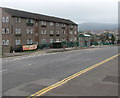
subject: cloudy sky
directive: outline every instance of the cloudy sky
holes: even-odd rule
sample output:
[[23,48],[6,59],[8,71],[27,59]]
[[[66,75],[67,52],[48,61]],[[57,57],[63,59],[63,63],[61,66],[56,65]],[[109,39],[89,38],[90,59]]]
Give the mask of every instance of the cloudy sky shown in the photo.
[[1,7],[5,7],[17,9],[31,12],[38,13],[46,15],[54,16],[59,17],[70,19],[78,23],[87,22],[94,22],[111,23],[117,23],[118,13],[118,1],[120,0],[1,0],[0,5]]

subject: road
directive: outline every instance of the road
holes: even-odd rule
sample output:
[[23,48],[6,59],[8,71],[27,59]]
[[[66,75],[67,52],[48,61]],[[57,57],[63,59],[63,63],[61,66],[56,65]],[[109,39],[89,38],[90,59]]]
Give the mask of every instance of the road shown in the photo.
[[48,54],[42,55],[37,54],[32,56],[27,56],[7,58],[3,58],[2,74],[3,96],[27,96],[35,93],[41,89],[42,89],[55,83],[77,72],[95,64],[100,62],[117,54],[118,52],[118,47],[102,47],[104,48],[85,49],[83,49],[75,51],[59,53]]

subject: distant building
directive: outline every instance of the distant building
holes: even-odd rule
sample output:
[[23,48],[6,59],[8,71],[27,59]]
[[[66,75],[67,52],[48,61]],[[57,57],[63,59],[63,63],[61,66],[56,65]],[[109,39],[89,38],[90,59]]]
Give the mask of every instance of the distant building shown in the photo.
[[90,42],[91,39],[91,36],[88,34],[84,34],[82,33],[78,35],[78,40],[80,49],[81,48],[90,47],[91,40]]
[[54,17],[44,15],[33,13],[22,11],[6,8],[0,8],[0,19],[2,19],[0,25],[0,29],[2,33],[2,47],[3,53],[5,52],[9,52],[19,48],[22,46],[27,45],[31,45],[35,44],[39,46],[46,43],[46,44],[51,43],[54,41],[74,41],[76,38],[78,34],[78,25],[72,21],[71,20]]

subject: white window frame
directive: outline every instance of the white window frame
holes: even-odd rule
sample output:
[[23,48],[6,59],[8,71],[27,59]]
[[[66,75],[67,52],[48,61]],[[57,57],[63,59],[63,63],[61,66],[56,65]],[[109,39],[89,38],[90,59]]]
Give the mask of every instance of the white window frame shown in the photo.
[[62,24],[62,27],[66,27],[66,24]]
[[15,34],[21,34],[21,29],[19,28],[20,29],[16,28],[15,30]]
[[6,22],[9,22],[9,17],[7,16],[6,18]]
[[61,24],[57,23],[56,22],[56,26],[59,26]]
[[72,35],[73,33],[73,31],[71,31],[68,33]]
[[66,31],[64,30],[61,31],[63,32],[61,33],[66,34]]
[[26,23],[30,23],[33,24],[34,22],[34,20],[32,19],[28,19],[27,18]]
[[69,25],[70,29],[71,28],[75,27],[73,25]]
[[41,42],[43,44],[47,43],[46,42],[46,39],[42,39]]
[[2,28],[2,34],[5,34],[5,28]]
[[42,25],[46,26],[47,24],[47,22],[45,21],[41,21],[41,25]]
[[33,44],[33,40],[31,39],[27,39],[27,45],[29,45]]
[[27,29],[27,34],[33,34],[33,29]]
[[9,33],[9,28],[2,28],[2,34],[9,34],[10,32]]
[[48,32],[45,30],[41,30],[41,34],[46,34]]
[[77,31],[75,31],[74,34],[77,35]]
[[60,34],[59,30],[57,30],[56,33],[59,34]]
[[51,37],[50,42],[51,43],[55,42],[54,41]]
[[15,40],[15,45],[21,45],[21,40]]
[[15,20],[15,22],[19,22],[20,23],[21,22],[21,18],[19,17],[20,18],[16,17]]
[[72,41],[73,41],[73,38],[70,37],[69,40]]
[[6,21],[5,17],[2,17],[2,22],[6,22]]
[[62,38],[62,41],[65,41],[65,38]]
[[53,29],[52,31],[51,29],[50,34],[54,34]]
[[2,45],[9,45],[9,40],[2,40]]
[[58,38],[56,38],[56,41],[60,41],[60,39]]
[[50,26],[53,26],[55,24],[52,22],[50,22]]

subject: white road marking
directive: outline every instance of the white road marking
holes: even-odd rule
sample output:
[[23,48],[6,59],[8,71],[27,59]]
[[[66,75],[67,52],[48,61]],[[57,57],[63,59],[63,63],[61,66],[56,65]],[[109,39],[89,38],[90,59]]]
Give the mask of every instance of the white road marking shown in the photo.
[[10,60],[5,60],[6,62]]
[[[40,56],[44,56],[49,55],[56,54],[58,53],[47,53],[43,54],[32,55],[21,57],[15,58],[11,60],[4,60],[7,61],[5,62],[18,60],[30,58],[37,56],[35,57]],[[67,55],[67,57],[77,56],[78,55],[83,54],[81,53],[73,55]],[[63,54],[66,54],[70,52],[79,51],[81,50],[74,50],[72,51],[67,51]],[[92,51],[85,51],[87,52],[83,52],[86,53],[90,53]],[[88,50],[93,50],[91,49],[85,49]]]
[[8,71],[8,69],[4,69],[6,70],[1,70],[0,73],[3,72]]
[[30,66],[33,64],[28,64]]

